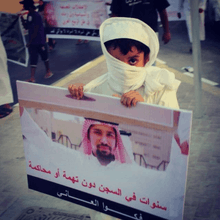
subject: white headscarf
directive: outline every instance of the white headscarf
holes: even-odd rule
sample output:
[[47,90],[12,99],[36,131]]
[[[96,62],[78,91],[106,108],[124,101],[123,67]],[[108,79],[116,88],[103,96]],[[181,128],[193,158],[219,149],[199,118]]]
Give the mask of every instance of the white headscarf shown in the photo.
[[130,156],[127,152],[126,148],[123,143],[119,130],[117,125],[109,124],[111,123],[95,121],[90,119],[86,119],[84,122],[82,132],[82,139],[81,152],[82,152],[87,155],[92,155],[92,147],[91,142],[88,138],[88,131],[92,125],[107,125],[110,127],[115,129],[117,135],[116,136],[116,142],[117,144],[115,152],[114,151],[115,160],[120,162],[121,163],[132,163],[132,156],[130,159],[129,155]]
[[[164,74],[155,74],[155,71],[151,71],[153,67],[149,67],[155,62],[159,49],[159,45],[158,38],[155,32],[146,24],[138,19],[130,18],[117,17],[115,18],[110,18],[104,21],[100,27],[100,38],[102,50],[107,62],[108,73],[105,74],[97,78],[84,86],[84,91],[87,92],[91,91],[91,89],[107,81],[110,87],[115,91],[120,94],[122,94],[131,90],[136,90],[144,84],[146,94],[150,95],[157,91],[162,90],[164,86],[168,86],[168,88],[172,88],[175,79],[174,74],[168,71],[165,71]],[[150,50],[150,55],[149,60],[144,67],[138,67],[129,65],[115,58],[109,54],[105,47],[104,43],[110,40],[119,39],[124,38],[136,40],[148,46]],[[156,68],[157,72],[159,68]],[[153,76],[151,72],[154,72]]]

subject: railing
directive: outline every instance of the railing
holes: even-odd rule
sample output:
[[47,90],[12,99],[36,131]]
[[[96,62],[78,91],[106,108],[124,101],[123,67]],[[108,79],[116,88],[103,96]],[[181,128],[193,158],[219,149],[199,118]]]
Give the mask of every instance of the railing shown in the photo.
[[73,144],[70,139],[67,135],[60,135],[60,136],[57,141],[55,140],[57,142],[64,145],[65,146],[72,149],[78,150],[79,149],[79,145]]
[[170,163],[166,161],[162,161],[158,166],[153,166],[147,163],[144,157],[143,156],[143,155],[135,153],[133,153],[135,162],[139,161],[139,165],[141,166],[145,166],[143,167],[157,170],[161,170],[165,171],[167,166]]

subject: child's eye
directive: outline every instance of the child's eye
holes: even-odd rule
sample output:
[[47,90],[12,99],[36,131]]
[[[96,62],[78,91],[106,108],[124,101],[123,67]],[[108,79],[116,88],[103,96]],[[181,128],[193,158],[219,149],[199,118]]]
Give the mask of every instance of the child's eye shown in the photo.
[[137,60],[133,58],[129,60],[129,64],[131,65],[135,65],[137,62]]

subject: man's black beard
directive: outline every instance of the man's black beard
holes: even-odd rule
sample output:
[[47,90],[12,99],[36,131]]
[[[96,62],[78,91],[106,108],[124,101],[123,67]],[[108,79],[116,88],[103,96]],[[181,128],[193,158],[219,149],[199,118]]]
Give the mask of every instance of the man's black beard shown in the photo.
[[113,154],[105,155],[99,150],[97,148],[96,152],[97,158],[102,165],[107,165],[113,161],[115,161],[115,156]]

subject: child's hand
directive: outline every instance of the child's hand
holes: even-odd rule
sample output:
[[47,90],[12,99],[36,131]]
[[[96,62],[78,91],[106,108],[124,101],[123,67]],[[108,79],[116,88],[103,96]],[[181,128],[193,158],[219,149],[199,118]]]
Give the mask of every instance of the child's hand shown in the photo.
[[83,92],[83,88],[84,84],[70,84],[68,87],[68,89],[71,95],[75,98],[80,99],[82,98],[84,94]]
[[123,94],[121,98],[121,103],[127,107],[136,106],[137,102],[144,102],[144,100],[142,96],[141,96],[139,92],[135,91],[131,90],[133,91],[130,91],[126,93]]

